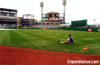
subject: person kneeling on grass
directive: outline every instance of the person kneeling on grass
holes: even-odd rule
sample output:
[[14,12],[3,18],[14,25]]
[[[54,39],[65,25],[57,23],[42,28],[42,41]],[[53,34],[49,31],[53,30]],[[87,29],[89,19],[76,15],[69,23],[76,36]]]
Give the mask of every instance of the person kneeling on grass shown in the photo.
[[72,34],[68,34],[69,37],[66,41],[62,42],[59,40],[58,39],[58,43],[62,43],[69,44],[73,44],[73,39],[71,35]]

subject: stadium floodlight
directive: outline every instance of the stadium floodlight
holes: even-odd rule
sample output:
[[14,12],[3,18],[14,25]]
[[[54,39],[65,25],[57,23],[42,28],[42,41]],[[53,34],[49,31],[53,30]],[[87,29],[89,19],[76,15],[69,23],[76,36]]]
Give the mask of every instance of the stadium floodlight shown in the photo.
[[40,2],[40,7],[43,7],[43,2]]
[[63,0],[63,4],[65,7],[66,3],[66,0]]
[[66,6],[66,0],[63,0],[64,11],[63,15],[64,13],[64,18],[63,22],[65,25],[65,12],[66,8],[65,10]]
[[43,9],[44,3],[42,2],[40,2],[41,12],[41,24],[43,22],[42,17],[43,13]]

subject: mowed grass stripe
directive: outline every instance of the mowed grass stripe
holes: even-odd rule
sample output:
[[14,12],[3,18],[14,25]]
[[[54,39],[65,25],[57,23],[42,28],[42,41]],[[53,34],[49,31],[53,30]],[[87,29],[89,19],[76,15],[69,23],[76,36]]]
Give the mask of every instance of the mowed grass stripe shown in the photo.
[[[74,36],[76,36],[76,38],[75,39],[81,39],[83,37],[85,39],[87,38],[87,36],[85,38],[84,35],[88,35],[89,39],[92,39],[92,41],[90,41],[88,39],[87,40],[77,40],[76,42],[77,42],[76,44],[78,43],[78,45],[76,45],[81,47],[76,48],[76,50],[80,51],[79,49],[81,49],[82,47],[84,47],[84,46],[89,46],[91,49],[94,48],[94,47],[90,47],[90,45],[94,44],[95,47],[97,47],[98,49],[100,49],[100,47],[99,47],[99,43],[95,43],[98,42],[98,39],[100,39],[98,36],[98,35],[100,35],[100,33],[97,32],[83,32],[83,31],[67,31],[67,35],[69,33],[73,34]],[[77,34],[78,33],[77,37],[75,34]],[[78,37],[78,35],[82,35]],[[90,50],[87,53],[89,53]],[[94,38],[96,38],[95,40]],[[79,42],[81,42],[80,44]],[[80,41],[78,42],[78,41]],[[85,45],[83,46],[83,45]],[[96,46],[96,45],[98,45]],[[78,49],[78,48],[80,48]],[[56,32],[57,33],[57,32]],[[74,33],[73,33],[74,32]]]
[[3,45],[10,45],[11,43],[10,34],[9,36],[9,31],[7,30],[5,30],[3,34],[3,36],[2,41]]
[[55,39],[55,36],[49,35],[44,33],[43,31],[39,32],[34,32],[30,31],[32,32],[27,31],[23,31],[23,32],[28,34],[34,37],[35,37],[40,40],[43,40],[52,41],[50,40],[55,41],[56,38],[57,40],[57,36]]
[[[48,49],[48,50],[63,50],[65,51],[70,49],[66,49],[66,48],[71,48],[71,46],[68,45],[63,45],[63,47],[61,47],[62,44],[58,44],[57,39],[53,41],[52,38],[50,38],[48,39],[48,37],[46,37],[46,34],[41,34],[41,33],[43,33],[43,30],[41,30],[41,32],[39,31],[39,32],[37,32],[35,31],[35,32],[33,32],[31,31],[31,34],[30,31],[24,30],[24,32],[22,31],[24,34],[26,34],[26,32],[27,32],[27,34],[29,34],[30,36],[33,36],[33,39],[35,37],[37,40],[33,40],[33,41],[36,41],[34,45],[36,44],[38,44],[39,46],[41,46],[41,49]],[[48,41],[48,42],[45,43],[45,41]],[[47,36],[51,36],[51,35],[47,35]],[[38,33],[37,35],[36,33]],[[44,37],[46,38],[44,39]],[[53,31],[52,34],[53,34]],[[56,41],[54,42],[54,41]],[[38,30],[37,31],[38,31]],[[58,31],[57,31],[58,32]],[[35,34],[35,35],[34,35]],[[41,34],[41,35],[40,35]],[[49,40],[49,41],[48,41]],[[65,49],[65,50],[64,50]]]
[[14,31],[16,30],[10,30],[9,33],[11,41],[11,45],[14,46],[22,46],[22,48],[25,44],[26,43],[31,43],[26,39],[24,38],[26,37],[22,37],[21,34],[18,34]]
[[[88,44],[85,44],[87,42],[85,41],[84,40],[82,41],[82,40],[76,40],[76,42],[78,41],[78,42],[83,42],[79,44],[79,43],[76,43],[74,44],[73,48],[71,46],[68,46],[68,45],[66,46],[65,45],[63,46],[64,48],[63,48],[63,51],[65,49],[65,51],[68,51],[70,48],[71,50],[77,50],[80,51],[79,49],[80,49],[85,46],[82,46],[84,44],[84,45],[88,45]],[[26,30],[26,32],[30,32],[31,34],[37,34],[36,36],[33,35],[30,35],[36,37],[37,35],[40,35],[42,33],[43,36],[41,37],[46,36],[47,34],[45,34],[43,30],[36,30],[34,31],[34,30],[28,31]],[[49,46],[48,46],[48,49],[50,48],[50,50],[55,49],[57,50],[57,49],[61,49],[62,50],[62,47],[60,48],[60,46],[57,44],[57,40],[56,43],[53,44],[53,46],[48,44]],[[80,31],[77,31],[73,33],[73,31],[63,31],[65,33],[65,35],[69,33],[73,34],[75,36],[75,34],[77,34],[78,33],[79,36]],[[38,39],[40,41],[42,42],[40,44],[37,42],[39,44],[39,46],[41,46],[42,49],[46,44],[44,44],[44,46],[41,44],[43,42],[41,41],[41,38],[39,36],[40,40]],[[51,30],[50,33],[51,33],[51,35],[49,34],[50,37],[53,34],[53,32],[51,33]],[[77,49],[75,46],[79,46]],[[87,32],[84,32],[85,35]],[[76,39],[78,38],[79,39],[79,37],[75,38]],[[45,31],[45,32],[48,32],[48,31]],[[64,36],[61,34],[61,36]],[[53,47],[55,45],[55,48]],[[58,31],[55,32],[57,33]],[[52,46],[52,47],[50,47],[50,46]],[[68,50],[67,48],[69,48]],[[51,49],[51,48],[53,48]],[[25,30],[24,30],[25,31]],[[25,33],[25,32],[24,33]],[[60,32],[61,33],[61,32]],[[38,33],[38,34],[37,33]],[[83,33],[82,33],[83,34]],[[89,33],[90,34],[90,33]],[[81,34],[80,35],[81,35]],[[84,36],[84,35],[83,35]],[[66,37],[67,37],[67,36]],[[58,37],[59,38],[59,37]],[[60,37],[61,38],[61,37]],[[81,38],[80,38],[81,39]],[[50,39],[49,39],[50,40]],[[44,41],[43,41],[44,42]],[[53,42],[53,41],[52,42]],[[72,49],[71,48],[72,48]],[[66,50],[67,49],[67,50]]]
[[[33,32],[34,33],[29,33],[29,30],[28,32],[24,31],[22,32],[25,34],[26,34],[30,35],[29,39],[32,35],[32,41],[34,41],[34,43],[32,44],[40,46],[40,48],[45,48],[46,50],[46,46],[48,49],[48,46],[52,46],[52,43],[53,39],[51,38],[46,37],[44,33],[44,36],[42,33],[42,36],[40,35],[41,33],[37,34]],[[34,38],[35,38],[35,39],[34,40]],[[57,44],[57,41],[56,42]],[[53,43],[53,45],[54,45],[54,44]]]
[[0,45],[4,44],[3,43],[3,38],[7,38],[5,36],[6,32],[1,30],[0,31]]
[[[96,54],[100,54],[100,40],[99,42],[100,38],[100,33],[98,32],[91,32],[77,31],[61,30],[42,30],[26,29],[22,29],[18,30],[14,30],[4,31],[0,33],[0,38],[3,38],[0,41],[1,44],[4,45],[15,46],[29,48],[39,49],[52,50],[59,51],[74,52],[81,53]],[[63,41],[67,40],[68,36],[69,33],[73,35],[74,40],[74,44],[72,45],[64,44],[60,44],[56,41],[60,40]],[[84,46],[88,46],[90,48],[87,50],[83,50]]]
[[37,44],[37,40],[39,40],[35,37],[24,32],[19,30],[15,31],[15,32],[23,37],[29,41],[29,43],[26,42],[25,45],[31,48],[41,48],[41,44],[40,46],[38,42]]

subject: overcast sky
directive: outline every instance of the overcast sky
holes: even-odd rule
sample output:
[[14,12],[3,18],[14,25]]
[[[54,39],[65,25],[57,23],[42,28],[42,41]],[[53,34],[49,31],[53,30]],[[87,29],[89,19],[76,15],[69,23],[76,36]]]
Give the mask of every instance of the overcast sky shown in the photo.
[[[18,11],[18,16],[20,16],[20,17],[24,14],[32,14],[34,15],[36,19],[40,20],[41,18],[41,13],[40,2],[43,1],[44,3],[44,13],[46,13],[50,11],[56,11],[60,13],[64,13],[63,12],[62,0],[0,0],[0,7],[3,8],[17,9]],[[66,11],[66,22],[70,22],[71,20],[75,20],[88,19],[90,25],[91,24],[100,23],[100,0],[67,0]]]

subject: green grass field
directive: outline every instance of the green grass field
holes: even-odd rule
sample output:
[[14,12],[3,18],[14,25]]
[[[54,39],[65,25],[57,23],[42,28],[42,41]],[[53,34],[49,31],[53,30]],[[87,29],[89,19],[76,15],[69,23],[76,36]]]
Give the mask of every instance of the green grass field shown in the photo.
[[[3,45],[14,46],[27,48],[40,49],[48,50],[61,51],[72,52],[79,53],[94,54],[100,55],[100,33],[98,32],[90,32],[76,31],[60,30],[44,30],[28,29],[23,29],[19,30],[0,30],[0,45]],[[74,40],[74,44],[71,45],[67,44],[59,44],[57,41],[59,40],[64,41],[68,38],[68,34],[71,33],[73,36]],[[89,49],[87,50],[83,50],[84,45],[85,46],[88,46]]]

